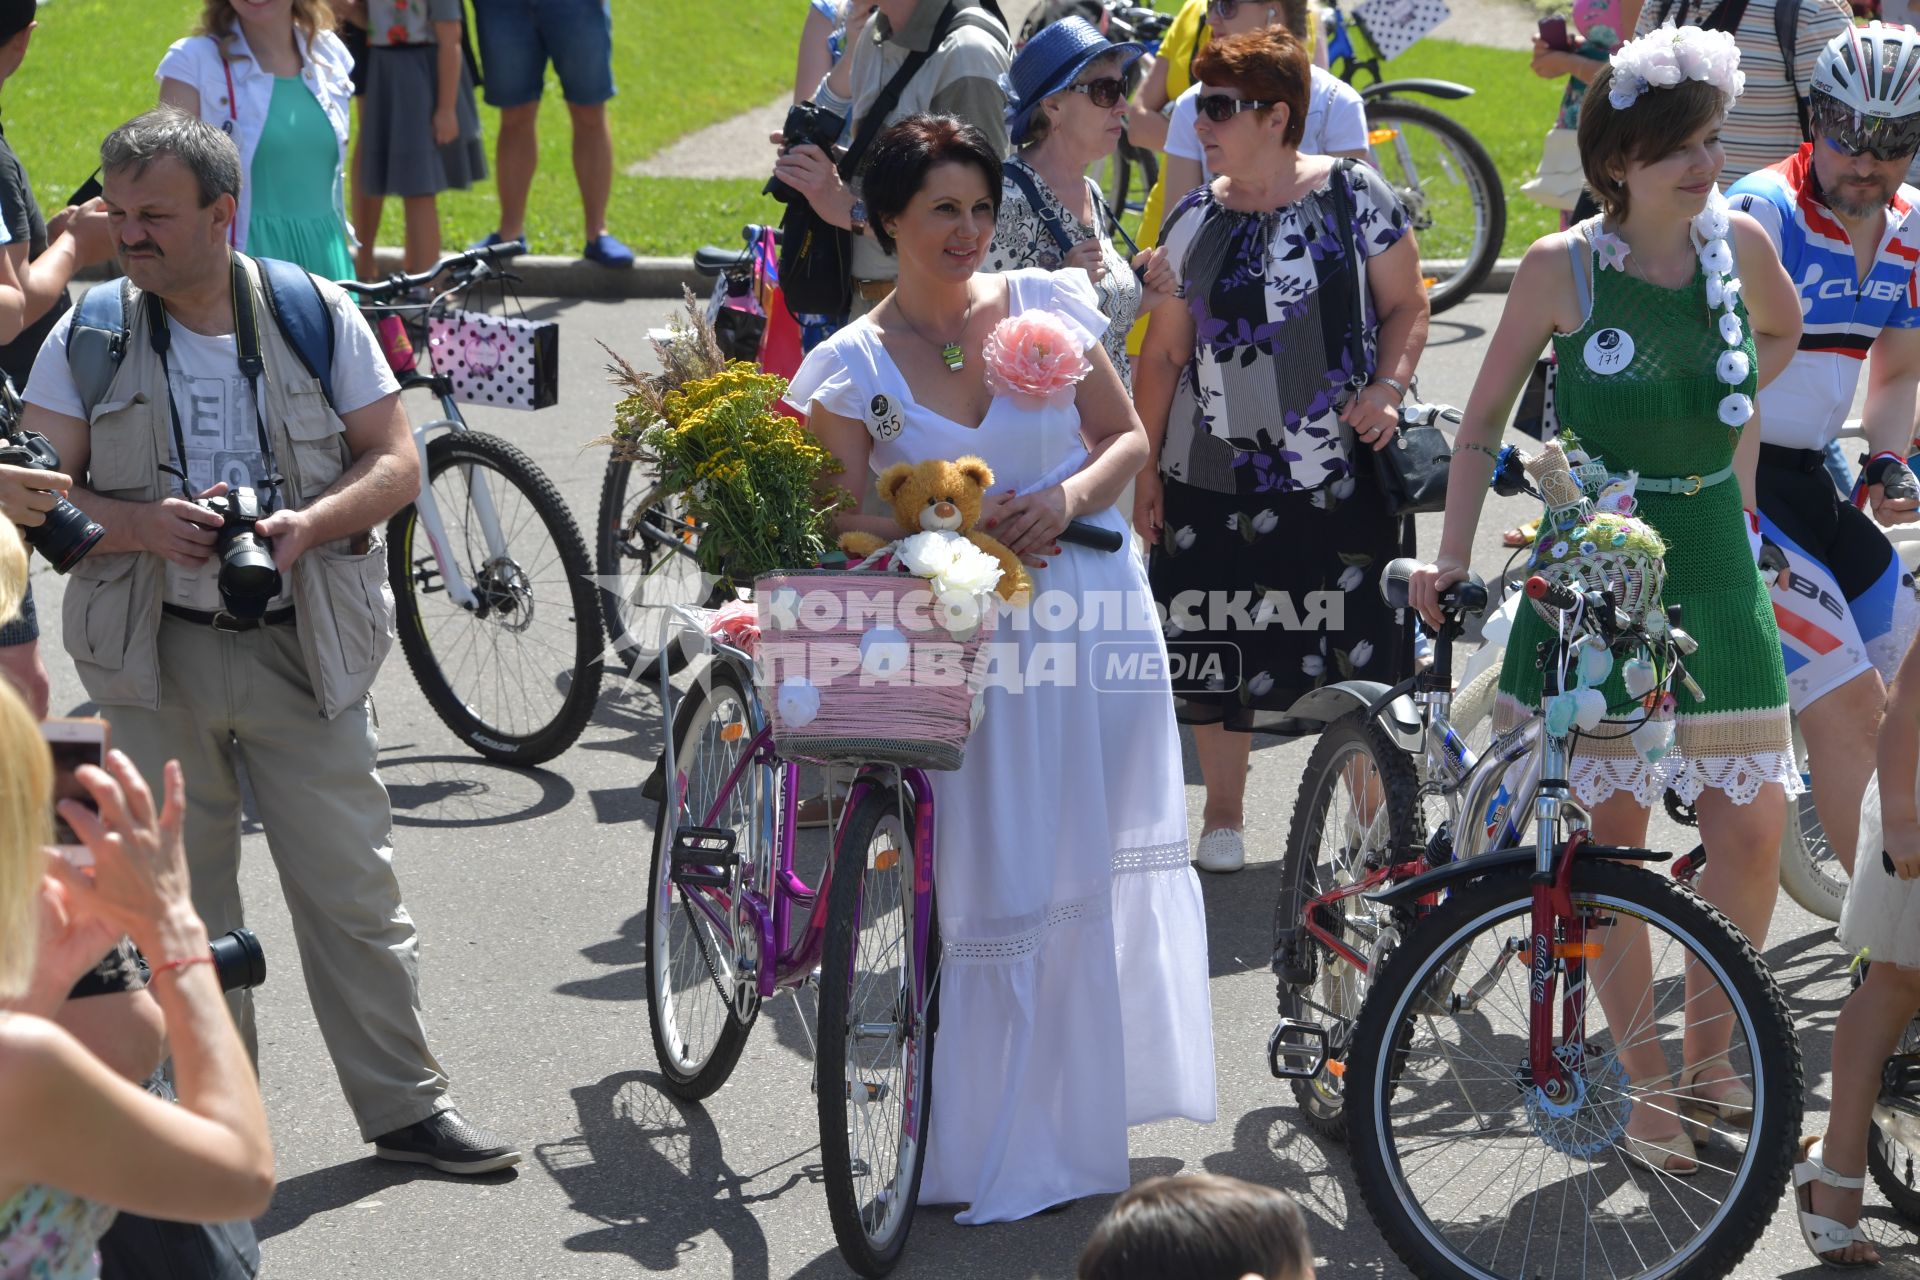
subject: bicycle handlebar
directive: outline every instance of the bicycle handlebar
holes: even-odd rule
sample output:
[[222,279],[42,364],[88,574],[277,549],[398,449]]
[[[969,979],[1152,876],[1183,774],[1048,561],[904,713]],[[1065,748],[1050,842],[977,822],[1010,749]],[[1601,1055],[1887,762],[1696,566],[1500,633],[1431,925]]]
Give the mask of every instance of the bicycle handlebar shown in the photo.
[[338,282],[340,287],[367,302],[387,301],[399,297],[409,290],[426,285],[448,272],[462,266],[493,266],[528,252],[524,238],[513,241],[476,247],[445,257],[424,272],[412,274],[395,273],[378,283],[347,280]]
[[1124,534],[1083,520],[1075,519],[1069,521],[1067,526],[1060,534],[1058,540],[1064,543],[1073,543],[1109,553],[1117,551],[1124,545]]

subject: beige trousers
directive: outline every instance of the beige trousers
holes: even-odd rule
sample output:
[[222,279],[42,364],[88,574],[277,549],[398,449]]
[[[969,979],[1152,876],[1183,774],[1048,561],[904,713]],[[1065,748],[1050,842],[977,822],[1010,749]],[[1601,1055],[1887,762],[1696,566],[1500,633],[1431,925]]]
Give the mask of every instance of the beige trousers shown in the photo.
[[[160,631],[161,708],[107,707],[113,745],[127,753],[157,790],[164,762],[177,757],[183,766],[188,805],[185,834],[195,905],[214,937],[245,923],[238,882],[242,801],[234,763],[244,763],[288,906],[312,1009],[363,1137],[369,1140],[445,1109],[446,1076],[428,1048],[418,1000],[416,930],[403,904],[392,864],[390,803],[377,771],[375,734],[367,699],[329,722],[319,714],[293,625],[275,625],[236,635],[166,616]],[[253,1000],[247,992],[229,997],[249,1051],[257,1053]]]

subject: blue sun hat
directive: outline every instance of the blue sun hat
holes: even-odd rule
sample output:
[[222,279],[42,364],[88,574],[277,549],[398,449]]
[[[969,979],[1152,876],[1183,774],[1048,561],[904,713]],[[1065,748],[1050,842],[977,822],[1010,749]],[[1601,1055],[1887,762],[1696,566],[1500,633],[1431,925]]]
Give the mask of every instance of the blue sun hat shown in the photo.
[[1043,99],[1067,89],[1091,61],[1117,52],[1122,57],[1122,74],[1146,51],[1138,42],[1115,43],[1109,40],[1090,22],[1077,16],[1047,26],[1024,46],[1000,81],[1007,97],[1006,118],[1010,141],[1017,147],[1024,138],[1028,125]]

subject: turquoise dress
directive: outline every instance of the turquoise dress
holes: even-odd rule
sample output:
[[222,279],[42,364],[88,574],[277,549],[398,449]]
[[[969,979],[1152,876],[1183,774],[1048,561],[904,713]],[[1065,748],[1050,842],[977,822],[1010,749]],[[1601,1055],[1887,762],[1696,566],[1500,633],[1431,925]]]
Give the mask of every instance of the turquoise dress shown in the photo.
[[267,121],[254,157],[251,174],[252,208],[246,251],[254,256],[290,261],[327,280],[352,279],[355,273],[346,235],[335,209],[334,192],[340,164],[338,140],[322,107],[299,77],[276,77]]

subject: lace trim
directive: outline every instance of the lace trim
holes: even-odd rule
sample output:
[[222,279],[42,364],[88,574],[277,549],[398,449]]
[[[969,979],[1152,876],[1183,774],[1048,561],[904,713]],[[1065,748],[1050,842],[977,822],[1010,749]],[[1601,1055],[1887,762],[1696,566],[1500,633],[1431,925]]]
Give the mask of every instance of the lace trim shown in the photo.
[[1008,964],[1022,960],[1036,952],[1046,934],[1060,926],[1085,920],[1095,920],[1111,915],[1111,894],[1104,893],[1054,904],[1046,910],[1043,920],[1020,932],[999,937],[956,939],[947,939],[944,944],[943,962],[956,964]]
[[1652,765],[1636,757],[1583,757],[1573,760],[1570,781],[1581,804],[1590,808],[1622,790],[1631,794],[1639,805],[1650,808],[1660,801],[1665,790],[1672,789],[1685,804],[1693,805],[1707,788],[1721,791],[1737,806],[1751,803],[1766,783],[1780,782],[1790,798],[1805,790],[1792,752],[1765,752],[1728,757],[1691,758],[1675,753]]
[[1185,841],[1117,850],[1112,864],[1116,874],[1185,869],[1190,865],[1190,851]]

